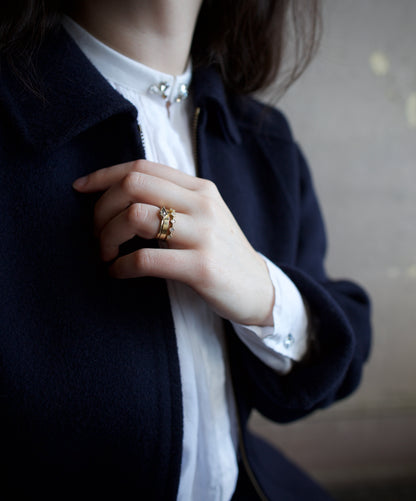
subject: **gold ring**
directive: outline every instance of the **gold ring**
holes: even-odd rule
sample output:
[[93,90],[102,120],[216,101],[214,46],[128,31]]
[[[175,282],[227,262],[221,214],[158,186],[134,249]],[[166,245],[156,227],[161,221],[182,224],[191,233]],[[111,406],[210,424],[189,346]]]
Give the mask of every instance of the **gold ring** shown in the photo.
[[175,217],[176,211],[172,208],[167,211],[165,207],[161,207],[159,213],[161,219],[158,233],[155,238],[163,241],[172,238],[173,234],[175,230],[174,225],[176,221]]
[[175,227],[174,226],[176,222],[175,215],[176,217],[176,212],[175,210],[171,208],[168,212],[170,217],[169,224],[170,222],[169,228],[169,232],[166,238],[168,239],[172,238],[175,231]]

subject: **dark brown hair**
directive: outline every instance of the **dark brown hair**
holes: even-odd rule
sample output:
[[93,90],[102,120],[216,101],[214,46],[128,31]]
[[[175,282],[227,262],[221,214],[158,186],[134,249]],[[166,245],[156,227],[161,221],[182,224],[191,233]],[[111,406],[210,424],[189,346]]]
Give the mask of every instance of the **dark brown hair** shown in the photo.
[[[279,78],[280,86],[284,91],[302,73],[317,49],[321,31],[320,0],[204,0],[198,19],[191,50],[194,67],[215,65],[220,72],[227,88],[242,95],[265,89]],[[3,0],[0,4],[0,50],[18,71],[19,66],[26,71],[19,71],[27,79],[30,73],[33,57],[47,34],[58,26],[62,14],[72,2],[68,0]]]
[[218,67],[227,87],[239,93],[246,94],[265,89],[279,78],[281,89],[285,89],[299,77],[309,63],[318,48],[321,32],[320,0],[204,0],[198,20],[192,47],[193,62],[195,66],[203,66],[213,64]]

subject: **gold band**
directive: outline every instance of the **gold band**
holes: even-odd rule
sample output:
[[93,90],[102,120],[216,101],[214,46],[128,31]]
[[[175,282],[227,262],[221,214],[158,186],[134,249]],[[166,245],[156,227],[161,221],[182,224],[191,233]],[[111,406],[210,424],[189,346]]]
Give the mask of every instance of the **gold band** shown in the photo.
[[175,230],[174,225],[176,221],[175,217],[176,211],[172,208],[167,211],[165,207],[162,207],[159,212],[161,220],[159,230],[155,238],[163,241],[172,238],[173,234]]
[[168,239],[172,238],[175,231],[175,229],[174,225],[176,222],[175,215],[176,217],[176,212],[175,210],[171,208],[168,212],[170,217],[169,224],[170,222],[169,228],[169,232],[166,238]]

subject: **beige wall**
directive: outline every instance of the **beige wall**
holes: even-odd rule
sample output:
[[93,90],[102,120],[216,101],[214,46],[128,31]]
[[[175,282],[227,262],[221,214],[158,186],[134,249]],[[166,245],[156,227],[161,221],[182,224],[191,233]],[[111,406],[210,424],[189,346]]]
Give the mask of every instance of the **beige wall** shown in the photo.
[[272,424],[255,415],[252,422],[254,429],[271,440],[316,477],[326,483],[404,477],[416,478],[416,149],[416,0],[326,0],[324,15],[324,37],[319,54],[300,82],[296,83],[278,105],[289,117],[295,134],[309,159],[324,212],[329,236],[328,272],[336,278],[350,277],[365,285],[373,301],[374,347],[361,388],[349,399],[300,422],[283,426]]

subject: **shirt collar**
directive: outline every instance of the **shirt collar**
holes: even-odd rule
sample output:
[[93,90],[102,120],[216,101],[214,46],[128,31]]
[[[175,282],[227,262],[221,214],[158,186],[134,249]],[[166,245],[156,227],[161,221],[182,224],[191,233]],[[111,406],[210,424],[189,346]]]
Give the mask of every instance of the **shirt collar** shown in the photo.
[[190,61],[181,75],[173,75],[162,72],[141,63],[126,56],[106,45],[93,36],[72,19],[66,16],[63,20],[64,27],[90,61],[106,79],[112,83],[134,91],[142,95],[150,96],[157,101],[167,100],[172,103],[185,97],[184,90],[188,88],[192,77],[192,66]]
[[[76,136],[103,121],[117,115],[128,115],[132,121],[137,120],[137,109],[117,92],[91,63],[64,29],[60,28],[45,39],[35,63],[40,96],[27,89],[5,64],[1,66],[0,93],[0,100],[4,109],[11,117],[24,141],[38,151],[46,152],[58,148]],[[191,86],[195,105],[217,117],[222,133],[230,140],[237,142],[241,140],[237,126],[229,107],[229,102],[219,74],[214,69],[200,69],[194,72]]]

